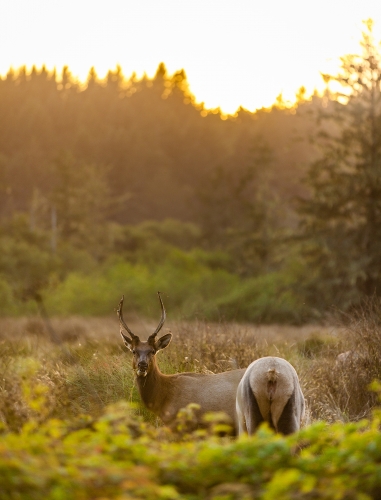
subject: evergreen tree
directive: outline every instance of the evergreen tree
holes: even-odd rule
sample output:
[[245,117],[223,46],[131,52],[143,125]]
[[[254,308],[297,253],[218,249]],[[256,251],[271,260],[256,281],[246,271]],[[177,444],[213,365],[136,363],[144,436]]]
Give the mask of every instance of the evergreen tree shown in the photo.
[[107,235],[107,227],[106,222],[111,203],[111,199],[107,179],[107,168],[98,165],[81,163],[77,161],[67,152],[62,152],[54,164],[54,171],[56,184],[51,196],[51,204],[57,218],[57,226],[59,238],[62,242],[70,242],[79,247],[88,249],[96,259],[101,256]]
[[273,152],[260,136],[253,138],[253,149],[250,160],[246,166],[232,170],[222,165],[218,165],[210,171],[198,193],[198,200],[201,206],[199,223],[202,230],[203,238],[206,248],[224,250],[228,252],[234,262],[233,270],[243,276],[248,276],[269,271],[272,253],[273,237],[276,225],[274,219],[276,202],[270,190],[266,176],[266,171],[272,168]]
[[326,125],[324,133],[320,134],[318,143],[321,147],[322,155],[309,169],[307,181],[311,191],[311,198],[301,200],[302,227],[308,243],[303,247],[310,271],[310,289],[315,306],[324,308],[332,304],[345,308],[358,301],[361,296],[381,293],[381,64],[380,45],[375,42],[372,33],[372,21],[365,21],[366,28],[362,35],[360,55],[348,55],[341,58],[341,69],[336,76],[324,75],[324,80],[339,89],[322,116]]

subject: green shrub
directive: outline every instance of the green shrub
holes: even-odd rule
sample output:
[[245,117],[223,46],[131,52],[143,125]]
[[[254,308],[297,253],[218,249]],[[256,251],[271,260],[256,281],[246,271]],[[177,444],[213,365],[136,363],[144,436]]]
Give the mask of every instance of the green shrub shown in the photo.
[[156,317],[157,309],[155,301],[150,302],[149,297],[159,290],[167,296],[166,300],[174,316],[189,318],[197,316],[212,320],[301,323],[311,317],[311,306],[306,307],[299,284],[306,272],[298,255],[291,255],[278,271],[269,272],[261,276],[243,278],[239,276],[236,259],[226,251],[207,251],[201,248],[201,236],[198,226],[173,220],[166,220],[161,222],[149,221],[133,226],[106,225],[103,243],[98,247],[58,238],[56,251],[51,248],[51,236],[48,231],[31,229],[28,218],[25,214],[9,222],[8,226],[0,225],[0,275],[4,281],[0,286],[0,297],[4,298],[0,311],[3,316],[37,311],[43,314],[44,304],[40,300],[42,295],[49,315],[107,315],[113,312],[122,294],[128,296],[128,307],[136,313]]
[[116,226],[115,231],[115,240],[114,244],[116,252],[128,254],[131,257],[134,253],[138,259],[141,253],[150,249],[152,245],[156,243],[173,246],[184,250],[188,250],[200,244],[201,232],[198,226],[192,223],[187,223],[172,219],[166,219],[162,221],[147,220],[137,225]]
[[[240,286],[235,286],[224,296],[217,298],[214,305],[222,317],[227,320],[252,321],[259,323],[279,322],[294,323],[301,323],[306,319],[308,311],[302,299],[294,288],[292,276],[285,271],[269,273],[255,278],[248,279],[241,282]],[[214,316],[211,311],[210,316]]]
[[254,436],[237,439],[210,437],[180,440],[175,436],[139,422],[125,403],[108,408],[105,414],[97,419],[82,417],[74,421],[50,420],[40,426],[28,422],[18,434],[4,431],[0,443],[0,498],[33,500],[43,498],[55,500],[63,498],[94,499],[161,499],[170,500],[239,499],[288,500],[292,498],[311,499],[379,499],[381,488],[381,452],[380,415],[376,413],[371,421],[363,421],[356,424],[340,424],[330,425],[320,422],[287,437],[275,434],[266,427],[261,427]]
[[6,314],[10,316],[15,314],[17,310],[17,307],[15,299],[12,288],[9,284],[5,279],[0,277],[0,315]]
[[137,263],[133,264],[120,259],[113,258],[99,267],[97,271],[87,274],[76,272],[70,273],[63,282],[54,284],[44,292],[47,309],[53,314],[103,315],[112,313],[119,301],[122,294],[128,296],[128,307],[140,313],[152,316],[157,316],[157,306],[156,301],[148,299],[158,290],[162,291],[169,296],[168,300],[172,310],[185,316],[191,316],[196,312],[206,310],[208,305],[212,308],[215,297],[219,297],[238,284],[239,278],[223,270],[214,270],[199,262],[198,253],[192,254],[171,247],[163,261],[156,263]]

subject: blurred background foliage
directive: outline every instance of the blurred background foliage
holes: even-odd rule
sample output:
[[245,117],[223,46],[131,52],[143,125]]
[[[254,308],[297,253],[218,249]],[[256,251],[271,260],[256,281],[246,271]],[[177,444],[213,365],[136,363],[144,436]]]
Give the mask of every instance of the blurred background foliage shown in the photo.
[[366,23],[358,55],[344,56],[339,75],[323,75],[328,86],[324,95],[306,98],[304,88],[299,89],[294,106],[285,105],[280,95],[273,107],[252,113],[240,108],[235,116],[223,116],[219,109],[208,110],[191,95],[184,69],[170,76],[162,62],[153,78],[125,77],[118,66],[101,81],[92,67],[86,86],[77,83],[66,66],[59,75],[44,68],[10,70],[0,84],[0,315],[16,315],[45,310],[50,314],[76,314],[103,315],[112,313],[123,292],[134,310],[148,315],[152,312],[145,306],[147,295],[162,289],[173,315],[244,321],[300,323],[323,318],[333,306],[348,310],[364,297],[379,293],[381,286],[381,60],[379,45],[372,39],[372,23]]

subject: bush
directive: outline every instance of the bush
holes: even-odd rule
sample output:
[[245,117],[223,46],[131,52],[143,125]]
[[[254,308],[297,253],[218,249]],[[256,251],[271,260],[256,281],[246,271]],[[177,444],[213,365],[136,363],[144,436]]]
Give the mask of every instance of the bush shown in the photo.
[[53,285],[44,292],[47,307],[52,314],[66,314],[103,315],[112,313],[119,301],[122,294],[128,296],[128,306],[137,312],[150,316],[157,316],[157,304],[153,300],[149,302],[149,298],[157,291],[162,291],[169,296],[169,301],[171,309],[184,316],[192,316],[198,311],[206,310],[208,303],[211,310],[215,297],[219,297],[238,284],[239,278],[223,270],[212,270],[204,264],[199,262],[198,253],[192,254],[171,247],[161,262],[136,263],[132,264],[121,259],[112,258],[99,267],[97,271],[87,274],[76,272],[70,273],[63,282]]
[[9,284],[5,279],[0,277],[0,315],[4,314],[8,315],[12,315],[16,313],[17,309],[16,303],[12,288]]
[[116,226],[115,231],[115,240],[114,247],[118,254],[123,253],[131,258],[135,253],[135,258],[138,259],[142,252],[145,253],[149,252],[153,244],[167,245],[176,247],[185,250],[189,250],[194,247],[200,245],[201,232],[197,225],[190,223],[186,223],[173,219],[166,219],[162,221],[148,220],[137,225]]
[[96,498],[123,499],[203,500],[240,499],[287,500],[291,498],[320,499],[380,499],[381,483],[380,465],[381,453],[380,415],[376,413],[370,422],[328,425],[319,422],[291,436],[285,437],[275,434],[266,427],[261,427],[256,435],[235,440],[210,436],[203,439],[177,440],[174,435],[166,434],[136,420],[125,403],[108,408],[105,414],[97,419],[83,417],[69,423],[61,420],[50,420],[38,427],[31,422],[24,426],[20,433],[3,432],[0,444],[0,499],[22,498],[26,500],[71,498],[92,499]]
[[173,315],[189,318],[196,315],[210,320],[251,321],[259,323],[284,322],[298,324],[304,322],[311,313],[294,287],[294,275],[292,269],[270,273],[253,278],[242,279],[226,270],[228,266],[228,257],[220,252],[206,252],[199,249],[184,251],[166,244],[153,241],[148,255],[140,256],[133,262],[129,262],[120,257],[112,257],[89,273],[79,272],[71,272],[62,282],[54,283],[45,291],[46,303],[52,314],[70,314],[103,315],[111,313],[117,305],[122,293],[128,297],[128,306],[140,314],[151,316],[157,316],[156,302],[147,299],[160,289],[165,295]]
[[[309,312],[302,299],[293,287],[293,278],[287,271],[281,272],[275,272],[242,281],[241,285],[233,288],[225,295],[216,299],[214,306],[216,307],[222,317],[227,320],[250,321],[258,323],[283,322],[290,323],[301,323],[305,321]],[[211,310],[208,316],[214,316]]]

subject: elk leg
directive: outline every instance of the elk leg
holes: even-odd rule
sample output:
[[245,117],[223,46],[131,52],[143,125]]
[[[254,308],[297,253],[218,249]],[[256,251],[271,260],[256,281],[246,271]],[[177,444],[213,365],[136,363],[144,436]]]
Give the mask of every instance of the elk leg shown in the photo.
[[277,423],[276,424],[276,428],[277,432],[287,435],[299,430],[299,425],[298,421],[296,417],[296,403],[295,390],[288,400]]
[[259,407],[257,400],[253,391],[249,383],[248,382],[245,386],[244,390],[246,394],[244,398],[245,404],[244,413],[246,424],[247,431],[249,435],[253,435],[258,427],[264,420]]

